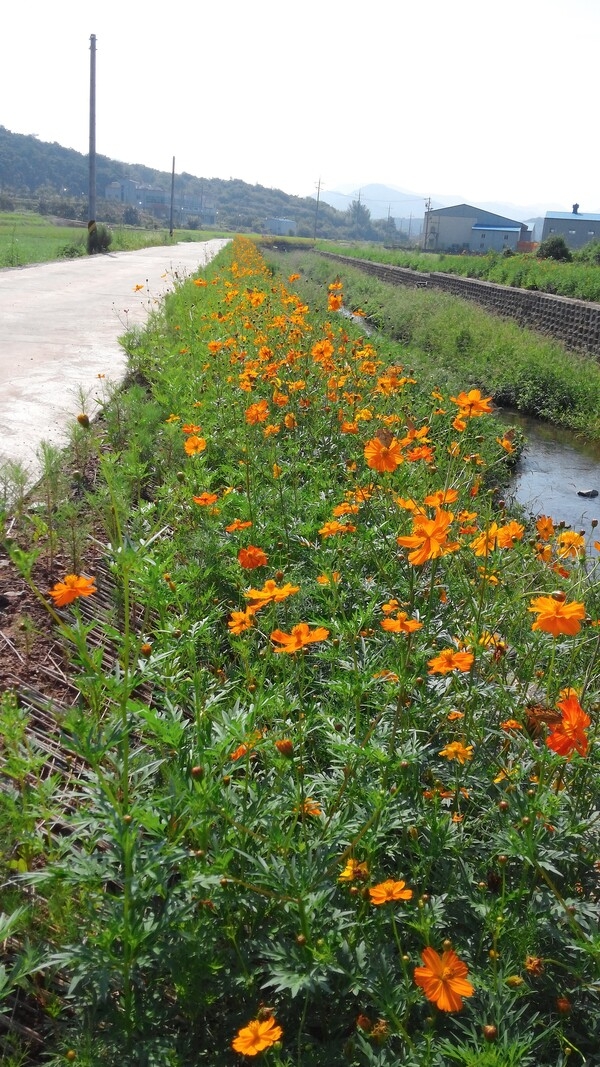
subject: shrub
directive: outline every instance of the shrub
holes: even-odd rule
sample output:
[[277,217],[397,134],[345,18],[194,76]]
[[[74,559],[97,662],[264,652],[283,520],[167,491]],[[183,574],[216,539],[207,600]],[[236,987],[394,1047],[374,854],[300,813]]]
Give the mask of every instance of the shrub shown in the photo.
[[541,242],[536,254],[538,258],[547,259],[552,259],[558,261],[571,262],[573,257],[564,239],[561,235],[555,235]]
[[112,233],[109,228],[102,224],[98,224],[92,221],[88,225],[87,249],[89,255],[102,252],[107,252],[112,240]]

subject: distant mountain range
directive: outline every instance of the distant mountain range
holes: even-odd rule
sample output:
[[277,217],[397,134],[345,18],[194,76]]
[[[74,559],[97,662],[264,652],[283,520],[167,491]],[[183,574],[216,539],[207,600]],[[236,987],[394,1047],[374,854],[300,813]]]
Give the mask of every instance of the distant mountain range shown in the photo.
[[[374,183],[359,187],[344,183],[337,191],[321,191],[321,199],[338,210],[345,211],[353,200],[359,200],[369,210],[373,219],[392,217],[396,219],[423,218],[428,197],[410,190]],[[475,206],[505,217],[520,221],[526,221],[546,214],[550,206],[538,203],[525,205],[496,201],[477,201]],[[473,202],[463,196],[431,193],[431,208],[437,208]],[[565,210],[569,210],[571,205],[567,205]]]

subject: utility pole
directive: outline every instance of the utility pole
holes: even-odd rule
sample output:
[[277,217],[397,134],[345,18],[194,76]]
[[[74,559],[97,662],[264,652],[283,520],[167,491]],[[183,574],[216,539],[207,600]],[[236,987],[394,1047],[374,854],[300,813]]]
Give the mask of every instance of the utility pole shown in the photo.
[[173,156],[172,163],[171,189],[170,208],[170,227],[169,231],[170,237],[173,237],[173,227],[174,205],[174,193],[175,171],[175,156]]
[[316,243],[317,231],[317,225],[319,205],[320,193],[321,179],[319,178],[317,189],[316,208],[315,212],[314,235],[314,240]]
[[91,228],[95,229],[96,209],[96,89],[96,35],[92,34],[90,38],[90,106],[89,129],[89,186],[88,209],[88,232]]
[[423,249],[426,250],[427,246],[429,223],[429,215],[431,204],[431,200],[432,199],[428,198],[425,203],[425,229],[423,245]]

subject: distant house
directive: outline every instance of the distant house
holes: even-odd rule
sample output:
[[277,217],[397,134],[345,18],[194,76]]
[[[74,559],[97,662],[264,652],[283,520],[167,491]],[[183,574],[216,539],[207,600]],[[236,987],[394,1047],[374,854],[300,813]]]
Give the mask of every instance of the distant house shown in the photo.
[[138,202],[138,195],[139,183],[129,179],[124,179],[120,180],[114,180],[105,187],[105,199],[135,206]]
[[426,211],[423,233],[423,249],[434,251],[483,253],[490,251],[517,250],[519,243],[531,241],[531,235],[526,224],[519,221],[509,219],[470,205],[464,204],[455,206]]
[[547,212],[543,222],[542,235],[542,240],[555,236],[562,236],[570,249],[579,249],[591,242],[600,239],[600,214],[589,214],[579,213],[579,204],[574,204],[571,212]]
[[283,236],[294,236],[297,231],[297,225],[295,221],[287,218],[266,218],[264,224],[266,233]]

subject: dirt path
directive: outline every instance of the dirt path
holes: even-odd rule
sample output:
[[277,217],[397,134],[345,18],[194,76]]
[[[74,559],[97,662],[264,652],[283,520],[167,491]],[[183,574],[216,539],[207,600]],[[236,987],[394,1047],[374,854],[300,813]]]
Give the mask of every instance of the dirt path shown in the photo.
[[213,258],[226,242],[217,239],[206,242],[192,242],[131,252],[115,253],[0,271],[0,468],[8,459],[25,465],[32,483],[40,472],[36,454],[42,439],[58,446],[66,442],[66,427],[81,410],[80,392],[92,397],[87,409],[91,415],[94,411],[93,397],[101,392],[103,374],[106,381],[117,381],[124,375],[127,360],[118,340],[131,326],[142,325],[180,278],[191,275]]

